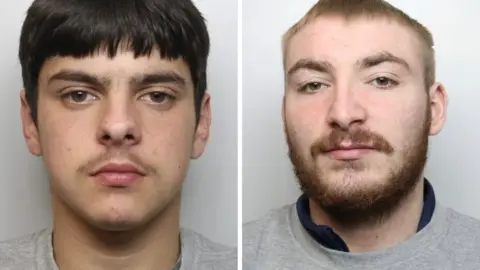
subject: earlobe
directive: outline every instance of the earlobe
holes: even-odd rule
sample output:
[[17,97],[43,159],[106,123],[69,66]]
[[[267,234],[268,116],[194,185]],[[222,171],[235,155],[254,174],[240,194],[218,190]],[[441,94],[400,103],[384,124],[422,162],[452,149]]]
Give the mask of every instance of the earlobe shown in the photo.
[[444,125],[446,121],[446,114],[448,102],[448,96],[445,89],[443,85],[439,83],[435,83],[429,90],[429,94],[431,115],[431,122],[429,134],[432,135],[436,135],[440,132]]
[[41,149],[39,140],[39,136],[36,124],[33,120],[31,110],[26,98],[24,89],[20,94],[21,108],[21,116],[23,135],[28,148],[31,153],[36,156],[41,156]]
[[204,151],[210,134],[211,118],[210,99],[210,95],[206,93],[203,99],[201,104],[200,115],[199,121],[195,132],[195,136],[194,141],[191,158],[196,159],[202,155]]

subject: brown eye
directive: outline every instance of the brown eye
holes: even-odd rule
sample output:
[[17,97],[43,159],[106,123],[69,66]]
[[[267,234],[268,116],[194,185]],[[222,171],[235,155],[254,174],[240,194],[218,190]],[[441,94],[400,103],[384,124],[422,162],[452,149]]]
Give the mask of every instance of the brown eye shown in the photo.
[[140,98],[142,99],[152,103],[156,103],[159,104],[164,103],[170,101],[174,99],[174,96],[171,95],[164,92],[161,92],[157,91],[155,92],[151,92],[144,95]]
[[98,99],[97,97],[93,95],[88,92],[84,91],[74,91],[67,93],[62,97],[73,103],[87,103]]

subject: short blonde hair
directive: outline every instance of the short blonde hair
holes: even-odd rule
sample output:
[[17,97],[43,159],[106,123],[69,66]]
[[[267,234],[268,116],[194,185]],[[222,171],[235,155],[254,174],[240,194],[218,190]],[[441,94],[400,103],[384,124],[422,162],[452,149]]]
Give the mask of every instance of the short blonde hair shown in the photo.
[[415,32],[424,46],[424,61],[425,65],[424,69],[425,81],[426,86],[429,87],[435,83],[435,62],[434,43],[433,38],[428,29],[417,21],[410,17],[405,13],[387,2],[382,0],[319,0],[305,15],[284,34],[282,40],[283,62],[285,66],[286,53],[288,49],[289,41],[306,25],[323,15],[339,15],[348,20],[354,18],[362,17],[373,18],[377,18],[381,17],[391,19],[409,28]]

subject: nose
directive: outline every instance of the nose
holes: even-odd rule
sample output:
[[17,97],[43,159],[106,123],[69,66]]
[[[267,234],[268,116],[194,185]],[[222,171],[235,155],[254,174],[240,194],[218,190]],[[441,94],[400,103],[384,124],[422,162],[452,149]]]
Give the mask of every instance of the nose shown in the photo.
[[137,121],[136,120],[134,106],[124,101],[116,100],[111,102],[103,108],[101,120],[97,136],[99,142],[107,147],[116,146],[131,146],[136,144],[140,141],[141,137]]
[[327,118],[328,124],[333,128],[338,128],[344,130],[348,130],[351,126],[363,124],[366,120],[367,114],[365,107],[360,104],[358,97],[358,93],[355,93],[354,89],[347,87],[341,87],[343,88],[338,88],[332,91],[332,96]]

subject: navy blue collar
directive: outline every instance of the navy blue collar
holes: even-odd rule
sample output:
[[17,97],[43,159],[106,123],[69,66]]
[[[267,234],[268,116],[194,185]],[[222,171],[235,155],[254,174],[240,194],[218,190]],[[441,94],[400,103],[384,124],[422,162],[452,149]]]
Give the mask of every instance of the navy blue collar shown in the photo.
[[[349,251],[346,244],[339,235],[334,232],[330,227],[323,225],[316,225],[313,221],[310,214],[309,200],[307,196],[304,194],[299,197],[297,201],[296,206],[299,219],[302,225],[309,234],[320,244],[330,249],[347,252]],[[430,221],[434,212],[436,201],[434,191],[432,186],[427,179],[424,179],[424,203],[422,212],[417,231],[422,230]]]

